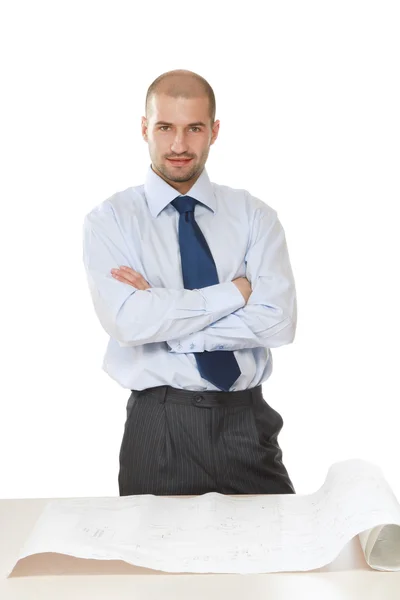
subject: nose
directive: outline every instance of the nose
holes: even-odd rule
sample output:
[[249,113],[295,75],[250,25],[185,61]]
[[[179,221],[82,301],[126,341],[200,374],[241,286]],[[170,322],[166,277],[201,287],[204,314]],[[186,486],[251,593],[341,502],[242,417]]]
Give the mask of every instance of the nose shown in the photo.
[[188,146],[187,142],[183,133],[177,133],[171,146],[171,152],[175,155],[179,155],[185,153],[187,150]]

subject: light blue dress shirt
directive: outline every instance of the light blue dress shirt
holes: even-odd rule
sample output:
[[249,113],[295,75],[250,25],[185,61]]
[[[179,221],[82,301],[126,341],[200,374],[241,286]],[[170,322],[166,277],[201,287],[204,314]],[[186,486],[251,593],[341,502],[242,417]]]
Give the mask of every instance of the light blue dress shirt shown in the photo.
[[[178,233],[179,212],[169,203],[180,193],[153,171],[150,165],[143,185],[130,187],[114,194],[92,209],[83,220],[83,260],[95,312],[109,339],[102,366],[105,372],[125,389],[138,390],[164,385],[182,389],[221,391],[200,376],[193,351],[233,350],[242,373],[229,391],[252,388],[267,380],[273,370],[271,348],[294,342],[297,318],[297,306],[295,285],[283,228],[274,209],[245,190],[211,182],[205,168],[187,194],[200,201],[195,208],[195,218],[207,241],[215,262],[220,283],[199,289],[184,290]],[[151,286],[148,290],[140,290],[113,277],[110,270],[124,265],[130,267],[141,274]],[[246,276],[251,285],[252,292],[247,303],[232,280]]]

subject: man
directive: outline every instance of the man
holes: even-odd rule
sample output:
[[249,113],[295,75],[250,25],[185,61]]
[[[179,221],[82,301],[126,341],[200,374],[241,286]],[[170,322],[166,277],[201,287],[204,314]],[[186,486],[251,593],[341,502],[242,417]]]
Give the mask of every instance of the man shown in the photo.
[[151,161],[144,184],[115,193],[84,217],[84,262],[95,312],[110,337],[102,368],[123,387],[131,390],[120,453],[119,494],[197,495],[213,491],[225,494],[296,493],[284,465],[277,437],[284,423],[280,414],[263,398],[261,385],[272,373],[271,348],[291,343],[295,335],[297,312],[295,286],[283,229],[275,210],[246,191],[210,182],[205,166],[209,150],[217,138],[220,122],[215,120],[215,96],[207,80],[190,71],[178,70],[161,74],[148,89],[142,126],[142,137],[148,144]]

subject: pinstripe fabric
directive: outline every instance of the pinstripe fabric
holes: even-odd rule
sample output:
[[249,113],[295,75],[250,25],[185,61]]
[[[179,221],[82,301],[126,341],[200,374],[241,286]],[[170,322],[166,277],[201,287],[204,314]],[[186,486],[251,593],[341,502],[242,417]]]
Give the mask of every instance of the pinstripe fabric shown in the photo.
[[250,389],[231,392],[199,391],[184,390],[164,385],[141,390],[133,390],[127,404],[127,416],[119,455],[120,469],[118,479],[120,496],[143,494],[166,495],[198,495],[213,491],[225,494],[269,494],[296,493],[282,460],[282,452],[277,439],[283,425],[283,418],[263,398],[261,385]]

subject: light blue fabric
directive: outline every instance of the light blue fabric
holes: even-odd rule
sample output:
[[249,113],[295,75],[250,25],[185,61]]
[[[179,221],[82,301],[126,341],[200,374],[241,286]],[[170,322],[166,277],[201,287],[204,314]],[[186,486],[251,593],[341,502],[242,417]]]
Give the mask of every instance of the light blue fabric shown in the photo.
[[[291,343],[295,336],[297,313],[295,285],[283,228],[274,209],[247,191],[211,182],[205,169],[187,193],[200,202],[196,207],[196,220],[210,248],[217,270],[219,283],[194,290],[184,289],[178,234],[179,213],[170,203],[177,197],[177,190],[156,174],[149,165],[144,183],[117,192],[97,205],[83,219],[83,260],[94,310],[108,338],[102,367],[106,373],[124,388],[139,390],[162,385],[191,390],[219,390],[216,386],[201,377],[193,351],[234,350],[241,374],[230,390],[235,391],[255,387],[268,379],[273,368],[271,348]],[[128,266],[140,273],[152,287],[146,290],[139,290],[114,278],[110,271],[123,265]],[[252,292],[247,304],[232,280],[243,275],[251,282]]]

